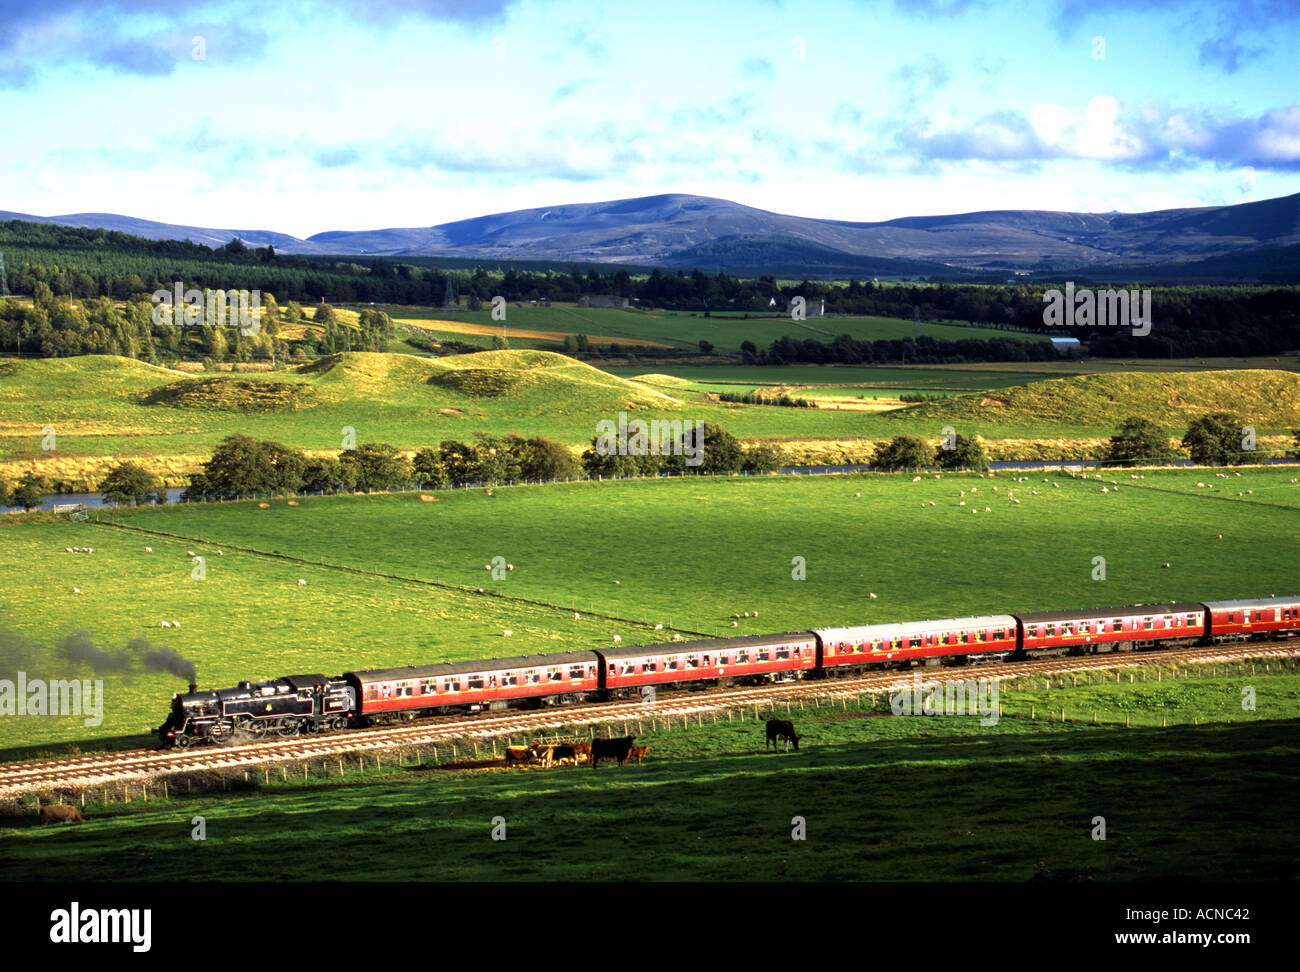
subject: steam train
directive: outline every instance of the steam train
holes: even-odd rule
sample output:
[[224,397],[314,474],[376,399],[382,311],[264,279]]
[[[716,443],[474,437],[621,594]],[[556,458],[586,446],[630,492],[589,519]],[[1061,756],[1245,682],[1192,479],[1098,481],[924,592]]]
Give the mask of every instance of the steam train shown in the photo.
[[997,615],[820,629],[807,631],[574,651],[543,655],[347,672],[340,676],[296,675],[260,683],[242,682],[233,688],[174,694],[170,715],[155,731],[165,746],[336,731],[352,727],[382,725],[440,713],[633,697],[654,686],[689,687],[837,677],[880,668],[904,668],[919,664],[972,664],[1057,655],[1139,650],[1296,636],[1300,631],[1300,596],[1255,599],[1151,604],[1110,609]]

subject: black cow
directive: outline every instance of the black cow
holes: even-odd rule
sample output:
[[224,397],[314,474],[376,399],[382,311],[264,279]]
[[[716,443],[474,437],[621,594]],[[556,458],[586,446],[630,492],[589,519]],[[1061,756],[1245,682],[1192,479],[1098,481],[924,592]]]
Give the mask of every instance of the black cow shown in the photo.
[[773,719],[766,722],[766,741],[775,749],[778,740],[785,740],[785,752],[789,751],[790,743],[793,743],[795,750],[799,748],[799,736],[794,732],[793,722]]
[[606,740],[596,739],[592,741],[592,767],[596,767],[601,759],[605,758],[618,760],[620,766],[625,765],[630,756],[635,737],[629,736]]

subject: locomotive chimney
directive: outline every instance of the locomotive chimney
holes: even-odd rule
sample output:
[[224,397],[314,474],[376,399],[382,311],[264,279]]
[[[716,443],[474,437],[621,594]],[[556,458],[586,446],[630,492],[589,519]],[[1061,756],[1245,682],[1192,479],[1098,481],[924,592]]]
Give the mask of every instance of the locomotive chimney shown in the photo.
[[197,693],[197,686],[196,681],[192,678],[189,684],[189,693],[193,694]]

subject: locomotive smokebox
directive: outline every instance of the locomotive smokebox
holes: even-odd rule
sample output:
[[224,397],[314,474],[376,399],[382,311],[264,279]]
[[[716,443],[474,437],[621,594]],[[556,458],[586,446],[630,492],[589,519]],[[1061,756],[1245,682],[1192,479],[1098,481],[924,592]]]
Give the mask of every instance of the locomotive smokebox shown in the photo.
[[192,679],[189,683],[189,694],[193,694],[197,693],[197,686],[196,681]]

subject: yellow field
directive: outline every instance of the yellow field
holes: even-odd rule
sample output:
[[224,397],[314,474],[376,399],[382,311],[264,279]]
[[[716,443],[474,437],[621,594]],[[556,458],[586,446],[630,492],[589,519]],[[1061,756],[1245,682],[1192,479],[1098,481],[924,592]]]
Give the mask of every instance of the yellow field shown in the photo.
[[[396,324],[434,331],[481,336],[492,336],[501,334],[501,327],[494,325],[487,325],[468,322],[437,319],[397,319]],[[510,327],[506,336],[524,339],[563,342],[566,337],[576,336],[576,332],[567,332],[526,329]],[[593,343],[663,348],[671,346],[643,339],[631,339],[593,334],[586,334]]]

